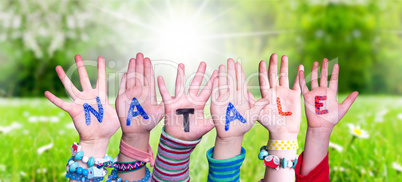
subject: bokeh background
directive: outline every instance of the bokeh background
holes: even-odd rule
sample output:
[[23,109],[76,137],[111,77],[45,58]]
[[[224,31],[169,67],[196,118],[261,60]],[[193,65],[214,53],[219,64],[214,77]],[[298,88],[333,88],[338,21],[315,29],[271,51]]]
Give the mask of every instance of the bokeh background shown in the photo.
[[[402,181],[402,163],[400,142],[402,123],[402,1],[392,0],[345,0],[245,1],[225,0],[221,1],[161,0],[152,1],[140,0],[123,1],[89,0],[40,0],[36,1],[20,0],[2,0],[0,4],[0,146],[2,150],[0,160],[0,181],[63,181],[66,162],[70,156],[70,146],[78,137],[69,115],[47,101],[43,94],[47,89],[60,97],[69,99],[54,69],[58,65],[62,66],[80,90],[80,86],[73,59],[75,54],[80,54],[86,62],[90,79],[94,84],[96,79],[96,57],[103,56],[107,62],[109,96],[112,103],[116,96],[120,77],[127,68],[128,60],[140,52],[153,59],[156,75],[163,75],[172,94],[177,63],[185,63],[187,76],[195,72],[199,63],[204,60],[207,64],[207,75],[231,57],[242,63],[249,80],[249,90],[259,98],[257,73],[259,60],[268,60],[272,53],[289,56],[290,83],[293,84],[298,64],[303,64],[309,74],[313,62],[328,58],[332,63],[340,63],[339,99],[343,100],[349,92],[356,90],[361,93],[349,112],[335,128],[331,139],[330,160],[330,178],[335,181]],[[241,181],[257,181],[264,176],[264,167],[257,157],[259,148],[267,142],[268,133],[264,127],[257,125],[245,136],[244,146],[247,151],[247,157],[241,169]],[[194,181],[206,181],[208,167],[205,152],[214,145],[215,130],[205,136],[192,155],[190,173]],[[121,130],[113,136],[109,146],[108,155],[117,156]],[[156,154],[161,129],[160,125],[152,132],[151,143]],[[303,152],[306,122],[303,114],[298,153]]]

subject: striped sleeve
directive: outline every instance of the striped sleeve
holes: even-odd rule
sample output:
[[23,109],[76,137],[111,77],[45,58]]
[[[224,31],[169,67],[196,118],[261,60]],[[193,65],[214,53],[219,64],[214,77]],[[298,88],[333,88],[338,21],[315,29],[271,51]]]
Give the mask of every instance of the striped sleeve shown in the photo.
[[245,158],[246,152],[246,151],[242,146],[241,152],[242,153],[234,157],[227,159],[221,159],[217,160],[212,158],[214,148],[211,148],[207,153],[207,157],[209,165],[209,169],[208,180],[210,182],[218,182],[216,181],[223,182],[234,181],[238,182],[240,179],[240,168]]
[[201,138],[195,141],[184,141],[173,137],[169,135],[165,132],[163,127],[162,131],[156,159],[152,177],[152,181],[156,182],[173,181],[190,181],[189,172],[189,165],[190,155],[193,150],[196,146],[201,140]]

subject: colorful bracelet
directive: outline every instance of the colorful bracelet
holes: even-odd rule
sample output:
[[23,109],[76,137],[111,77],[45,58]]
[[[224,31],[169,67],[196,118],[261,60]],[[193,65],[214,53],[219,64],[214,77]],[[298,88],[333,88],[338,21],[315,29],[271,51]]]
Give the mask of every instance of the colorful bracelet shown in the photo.
[[269,140],[267,148],[269,150],[297,150],[298,148],[298,144],[297,140]]
[[142,168],[142,167],[146,166],[146,163],[141,161],[134,161],[130,162],[114,162],[113,165],[114,170],[115,170],[120,173],[132,172]]
[[[118,178],[117,173],[117,171],[116,170],[112,170],[111,174],[109,175],[107,181],[105,182],[123,182],[122,178]],[[145,177],[140,180],[136,181],[132,181],[135,182],[148,182],[151,176],[150,173],[149,169],[146,167],[145,166],[146,170],[146,174]],[[123,181],[126,182],[130,182],[127,180]]]
[[113,158],[111,157],[106,154],[104,158],[97,158],[84,156],[84,152],[82,151],[81,150],[81,146],[79,146],[79,144],[74,142],[72,146],[71,147],[72,155],[76,161],[81,160],[83,161],[81,162],[88,164],[89,167],[91,167],[94,165],[98,165],[98,168],[105,165],[103,164],[105,163],[109,163],[113,161]]
[[260,153],[259,153],[258,157],[260,160],[264,160],[264,166],[270,167],[275,169],[279,171],[279,167],[286,168],[288,167],[291,168],[295,169],[298,159],[298,156],[297,156],[292,160],[288,160],[285,158],[279,159],[279,157],[273,155],[269,155],[268,150],[267,152],[266,146],[262,146],[260,149]]
[[[82,182],[91,180],[96,182],[98,181],[102,181],[104,177],[107,173],[107,169],[103,168],[108,166],[113,167],[113,159],[109,156],[106,155],[105,157],[100,159],[96,159],[93,157],[86,157],[85,158],[84,153],[78,143],[74,143],[70,148],[71,148],[72,154],[73,155],[68,161],[66,167],[67,172],[66,177],[75,180],[82,181]],[[75,162],[81,160],[89,166],[89,168],[85,169],[79,166],[78,162]]]

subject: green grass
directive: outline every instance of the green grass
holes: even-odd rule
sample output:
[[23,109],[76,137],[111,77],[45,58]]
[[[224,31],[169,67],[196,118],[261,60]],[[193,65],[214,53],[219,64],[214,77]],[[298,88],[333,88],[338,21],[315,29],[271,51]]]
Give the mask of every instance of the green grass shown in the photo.
[[[0,146],[2,150],[0,160],[0,181],[66,181],[64,177],[65,165],[71,154],[69,147],[74,141],[78,141],[78,135],[74,128],[67,128],[72,122],[68,114],[54,106],[45,99],[0,99],[0,127],[8,126],[15,121],[23,126],[8,133],[0,133]],[[402,163],[400,141],[402,137],[402,120],[397,117],[402,111],[402,98],[385,96],[360,96],[349,112],[335,128],[332,135],[331,142],[344,146],[344,151],[341,153],[333,149],[329,150],[330,179],[336,181],[402,181],[402,175],[392,168],[392,162]],[[241,169],[241,181],[257,181],[264,176],[264,168],[262,162],[257,157],[260,146],[266,144],[268,139],[268,133],[264,127],[257,125],[245,135],[243,146],[247,152],[246,158]],[[193,181],[207,181],[208,167],[205,152],[214,145],[215,131],[213,130],[204,137],[191,156],[190,174]],[[346,123],[353,123],[359,125],[371,135],[368,139],[356,139],[349,150],[345,150],[352,137]],[[114,157],[118,152],[118,148],[121,131],[119,130],[113,137],[109,145],[108,154]],[[56,116],[60,118],[60,122],[29,122],[29,118],[33,116]],[[305,116],[302,116],[301,130],[299,134],[299,147],[298,154],[303,151],[306,126]],[[161,129],[161,124],[151,134],[151,145],[156,155]],[[54,146],[39,156],[36,149],[53,142]],[[340,165],[345,171],[335,171],[334,167]],[[38,172],[38,169],[46,169],[46,172]],[[340,161],[344,154],[344,160]],[[378,113],[386,113],[382,115]]]

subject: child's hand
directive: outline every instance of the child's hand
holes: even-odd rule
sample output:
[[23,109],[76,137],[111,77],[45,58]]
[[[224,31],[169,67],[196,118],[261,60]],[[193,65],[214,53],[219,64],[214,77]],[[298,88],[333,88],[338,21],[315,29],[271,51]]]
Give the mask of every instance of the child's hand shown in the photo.
[[[116,108],[120,121],[124,137],[130,137],[130,135],[141,134],[148,134],[159,122],[162,118],[164,113],[164,108],[163,103],[157,104],[157,98],[155,88],[155,81],[153,69],[151,61],[149,58],[144,58],[143,54],[138,53],[135,59],[131,59],[129,64],[127,73],[123,75],[119,90],[119,94],[116,100]],[[129,112],[139,112],[142,108],[146,115],[140,114],[136,116],[132,115],[128,118]],[[135,105],[133,102],[134,97],[137,100],[139,105]],[[130,106],[132,107],[130,111]]]
[[346,113],[359,94],[357,91],[353,92],[340,104],[337,101],[337,89],[338,81],[339,65],[335,63],[332,74],[328,88],[328,83],[327,79],[328,75],[328,60],[324,58],[322,65],[320,84],[320,87],[318,84],[318,74],[319,64],[318,62],[314,62],[311,75],[311,91],[309,91],[306,85],[305,81],[304,72],[302,71],[299,72],[300,83],[300,87],[304,98],[306,117],[307,115],[308,127],[311,129],[332,129],[341,119]]
[[228,59],[227,63],[228,69],[226,74],[226,69],[224,65],[219,66],[219,78],[214,79],[213,88],[211,110],[212,117],[216,127],[217,135],[213,157],[215,159],[224,159],[233,157],[240,154],[243,137],[245,133],[249,131],[254,124],[262,108],[269,103],[267,99],[260,99],[252,106],[249,101],[245,76],[240,63],[234,63],[233,59]]
[[[204,119],[204,109],[205,105],[208,100],[211,93],[212,83],[213,79],[218,76],[217,71],[214,71],[211,77],[199,94],[200,86],[204,78],[204,74],[206,69],[206,63],[202,62],[199,66],[196,74],[193,79],[187,94],[184,92],[185,74],[185,68],[183,64],[179,64],[177,71],[177,74],[175,90],[175,97],[171,97],[167,90],[164,80],[162,76],[158,76],[158,83],[160,91],[165,107],[165,130],[167,134],[179,139],[189,141],[197,140],[211,130],[214,126],[211,119]],[[184,119],[186,116],[187,113],[188,120]]]
[[[75,59],[83,92],[79,92],[66,75],[61,66],[56,66],[56,71],[66,90],[74,101],[73,103],[66,102],[58,98],[48,91],[45,92],[45,96],[53,103],[60,108],[69,113],[79,134],[80,139],[79,144],[85,148],[86,145],[92,145],[95,154],[97,149],[101,150],[105,153],[110,137],[116,132],[119,127],[118,118],[114,107],[110,105],[107,96],[107,91],[105,63],[104,59],[101,57],[98,58],[98,77],[96,87],[95,89],[92,88],[82,58],[76,54]],[[84,108],[87,102],[96,112],[103,113],[98,116],[101,120],[94,116],[93,112],[88,112],[90,120],[86,120],[86,114]],[[103,111],[98,107],[97,96],[99,98]]]
[[[228,59],[227,64],[227,69],[228,73],[226,73],[226,69],[224,65],[219,66],[219,77],[214,80],[211,110],[212,117],[217,129],[217,137],[223,139],[233,137],[241,137],[252,128],[255,122],[261,109],[268,103],[268,99],[261,99],[253,104],[249,103],[246,81],[244,73],[240,63],[234,63],[233,59]],[[229,120],[225,119],[229,116],[233,116],[236,111],[242,115],[237,117],[237,119]],[[229,107],[233,104],[233,108]],[[228,113],[227,111],[233,111]]]
[[327,80],[328,74],[328,60],[324,58],[322,65],[320,84],[320,87],[318,84],[318,69],[319,65],[318,62],[314,62],[311,77],[311,91],[309,91],[306,85],[303,71],[299,71],[300,86],[304,99],[306,116],[307,116],[308,127],[307,130],[303,156],[303,160],[301,174],[306,175],[310,173],[318,164],[322,163],[322,161],[328,153],[329,142],[333,127],[337,124],[346,113],[352,104],[358,96],[358,92],[352,92],[340,105],[337,101],[337,89],[338,81],[339,65],[335,63],[329,85]]
[[[259,116],[259,122],[269,130],[270,139],[281,140],[292,139],[296,139],[300,129],[301,113],[300,93],[299,80],[297,75],[292,89],[289,88],[288,67],[288,60],[287,56],[282,56],[279,78],[279,86],[278,83],[277,67],[278,57],[276,54],[272,54],[269,63],[269,81],[268,79],[267,70],[265,61],[261,61],[259,67],[259,75],[260,89],[262,97],[263,98],[270,100],[270,104],[263,108]],[[303,70],[303,66],[299,65],[298,71]],[[249,93],[250,97],[253,95]]]

